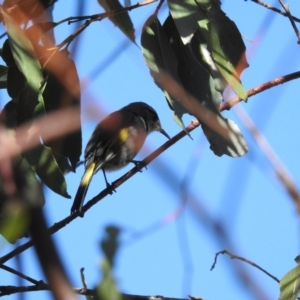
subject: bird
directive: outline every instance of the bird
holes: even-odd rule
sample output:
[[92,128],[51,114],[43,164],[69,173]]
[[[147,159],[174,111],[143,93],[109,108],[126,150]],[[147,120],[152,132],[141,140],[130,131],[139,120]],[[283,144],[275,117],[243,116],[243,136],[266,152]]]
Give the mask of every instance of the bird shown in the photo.
[[106,179],[106,171],[112,171],[120,169],[131,162],[139,166],[139,162],[133,159],[141,149],[148,135],[152,132],[157,131],[161,133],[169,139],[171,139],[162,127],[157,112],[150,106],[143,102],[133,102],[120,109],[111,113],[102,120],[96,127],[89,140],[85,149],[84,160],[85,170],[83,175],[71,208],[71,214],[81,211],[87,191],[93,177],[101,168],[107,187],[111,186]]

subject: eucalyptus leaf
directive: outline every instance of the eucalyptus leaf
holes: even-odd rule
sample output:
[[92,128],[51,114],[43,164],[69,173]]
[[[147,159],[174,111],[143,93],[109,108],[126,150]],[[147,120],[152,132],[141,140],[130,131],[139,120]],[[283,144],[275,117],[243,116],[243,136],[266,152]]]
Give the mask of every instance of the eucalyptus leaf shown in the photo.
[[[114,24],[116,26],[132,41],[134,42],[135,40],[135,31],[133,25],[133,24],[128,13],[129,12],[124,12],[117,14],[110,17],[109,18]],[[118,10],[123,8],[123,7],[118,0],[98,0],[98,2],[104,9],[107,12],[114,10]]]
[[13,20],[8,13],[2,10],[2,14],[4,19],[7,32],[9,38],[9,42],[11,49],[15,62],[19,69],[26,78],[27,84],[30,88],[30,92],[32,93],[32,97],[38,98],[37,96],[41,87],[41,83],[43,82],[43,75],[41,71],[41,66],[37,58],[33,47],[30,41],[25,34],[21,29]]
[[6,89],[7,87],[7,78],[8,68],[9,67],[0,65],[0,89]]
[[145,23],[144,29],[142,33],[141,40],[142,50],[146,63],[150,70],[151,75],[156,83],[162,90],[170,107],[174,112],[174,119],[179,126],[184,130],[186,130],[182,119],[182,115],[189,112],[182,103],[187,103],[188,99],[185,93],[173,91],[171,93],[160,85],[161,76],[169,76],[179,84],[183,89],[182,83],[181,83],[177,72],[178,66],[178,62],[165,33],[158,19],[151,16]]
[[198,22],[202,20],[206,19],[205,11],[199,9],[198,3],[194,0],[168,0],[168,4],[170,11],[182,40],[184,45],[190,42],[194,34],[198,28]]
[[[54,69],[58,64],[60,67],[60,72],[56,73],[48,71],[44,71],[47,75],[47,82],[43,94],[46,113],[48,113],[59,110],[77,107],[78,109],[73,113],[72,118],[77,120],[80,125],[80,82],[75,63],[67,50],[63,50],[56,53],[48,63],[49,70]],[[65,157],[65,160],[60,156],[59,164],[62,170],[66,171],[71,169],[75,171],[78,162],[80,158],[82,147],[82,135],[81,128],[78,129],[62,137],[53,139],[45,144],[50,147],[57,158],[56,153]],[[71,168],[64,168],[71,162]]]
[[233,90],[240,98],[246,101],[248,97],[246,91],[242,85],[234,66],[230,61],[228,57],[225,52],[224,52],[220,43],[219,34],[215,20],[211,20],[208,24],[209,33],[210,35],[209,44],[212,57],[218,69]]
[[42,207],[45,202],[43,191],[41,185],[32,169],[25,159],[21,157],[16,157],[11,161],[13,181],[17,187],[13,192],[7,193],[3,186],[3,180],[0,180],[0,212],[1,216],[0,221],[0,233],[5,239],[11,243],[15,243],[16,240],[24,236],[28,236],[27,232],[31,217],[29,208],[33,206],[36,207]]
[[102,279],[97,287],[96,292],[96,299],[107,300],[120,300],[123,298],[118,288],[117,283],[113,275],[115,257],[119,246],[118,235],[119,237],[120,230],[118,227],[112,226],[107,226],[106,231],[107,235],[103,239],[101,242],[101,249],[105,256],[101,263]]
[[215,154],[219,156],[225,154],[235,157],[243,155],[247,152],[247,146],[240,131],[219,113],[218,107],[222,100],[222,96],[215,88],[212,77],[209,73],[197,60],[193,54],[190,43],[185,44],[180,35],[172,16],[169,16],[162,27],[157,19],[152,16],[146,21],[141,40],[142,48],[146,62],[157,85],[162,88],[170,106],[174,111],[174,118],[177,123],[182,126],[183,124],[181,117],[185,112],[196,116],[201,123],[205,134],[208,139]]
[[41,144],[36,147],[25,152],[23,155],[44,184],[45,183],[51,190],[66,198],[71,198],[67,191],[67,185],[63,174],[59,168],[57,163],[50,148]]
[[[41,65],[34,48],[29,38],[6,12],[2,10],[7,30],[10,48],[16,65],[25,78],[26,82],[25,86],[21,91],[20,95],[16,97],[17,105],[17,126],[26,123],[34,123],[35,118],[46,115],[45,105],[43,95],[46,84],[43,84],[44,78],[41,69]],[[42,144],[34,148],[22,153],[36,173],[47,186],[55,192],[65,197],[69,198],[66,188],[66,182],[62,172],[50,148]],[[21,138],[27,138],[28,144],[32,138],[28,131],[27,136]],[[71,143],[68,143],[69,148]]]
[[291,270],[286,274],[284,276],[280,281],[280,295],[279,300],[296,300],[300,291],[300,265],[297,265],[296,267]]

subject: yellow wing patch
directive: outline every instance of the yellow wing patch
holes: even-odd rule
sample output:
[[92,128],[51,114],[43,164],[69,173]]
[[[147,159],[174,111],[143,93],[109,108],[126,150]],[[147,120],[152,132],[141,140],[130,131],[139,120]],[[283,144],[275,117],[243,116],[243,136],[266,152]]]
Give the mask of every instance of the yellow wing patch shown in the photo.
[[91,177],[92,176],[96,165],[94,161],[86,170],[82,179],[81,184],[83,186],[87,186],[89,184]]
[[124,128],[120,130],[119,134],[119,138],[121,142],[124,142],[128,139],[129,135],[129,130],[126,128]]

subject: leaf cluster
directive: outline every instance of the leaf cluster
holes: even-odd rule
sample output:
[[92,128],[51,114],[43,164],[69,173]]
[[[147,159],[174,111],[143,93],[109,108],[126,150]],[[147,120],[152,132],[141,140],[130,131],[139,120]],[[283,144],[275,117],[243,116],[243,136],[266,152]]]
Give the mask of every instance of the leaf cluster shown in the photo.
[[[29,177],[37,183],[41,182],[55,192],[66,198],[70,198],[64,176],[67,172],[75,170],[80,157],[82,137],[80,128],[70,128],[68,134],[62,137],[58,134],[52,133],[54,137],[50,141],[46,137],[47,131],[52,131],[50,122],[43,128],[35,126],[39,120],[44,119],[57,112],[71,109],[73,118],[80,124],[80,85],[76,67],[67,50],[55,51],[49,50],[49,46],[54,44],[53,35],[49,34],[56,24],[52,22],[35,23],[27,29],[23,23],[33,19],[41,14],[54,1],[34,2],[32,6],[16,5],[9,7],[12,3],[7,1],[1,8],[1,15],[7,31],[7,38],[4,42],[1,51],[1,56],[6,65],[0,67],[0,73],[1,88],[6,88],[11,100],[7,102],[1,113],[2,126],[14,136],[16,143],[20,145],[19,163],[26,166],[26,172],[23,168],[23,177]],[[2,185],[1,195],[8,194]],[[34,126],[38,128],[38,132],[33,132]],[[35,173],[37,177],[31,175]]]

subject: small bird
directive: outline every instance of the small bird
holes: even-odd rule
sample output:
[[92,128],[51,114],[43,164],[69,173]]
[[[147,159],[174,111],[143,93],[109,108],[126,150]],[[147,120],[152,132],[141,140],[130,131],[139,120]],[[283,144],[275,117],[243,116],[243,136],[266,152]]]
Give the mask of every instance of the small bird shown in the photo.
[[148,134],[154,131],[158,131],[170,139],[169,135],[163,130],[158,116],[155,110],[150,106],[143,102],[134,102],[110,114],[101,121],[95,129],[85,149],[85,171],[76,194],[71,210],[71,214],[77,211],[81,211],[85,196],[92,178],[95,173],[102,169],[107,187],[110,186],[107,180],[105,171],[111,171],[120,169],[131,162],[138,164],[133,159],[140,150],[143,145]]

